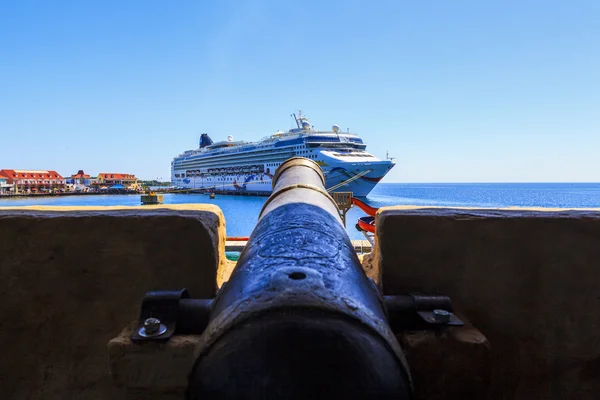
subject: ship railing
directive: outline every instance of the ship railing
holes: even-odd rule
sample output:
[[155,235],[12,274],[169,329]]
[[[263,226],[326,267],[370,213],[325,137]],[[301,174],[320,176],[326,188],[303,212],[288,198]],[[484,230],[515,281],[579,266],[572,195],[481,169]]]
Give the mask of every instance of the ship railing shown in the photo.
[[320,131],[316,130],[314,131],[310,131],[311,134],[324,134],[343,135],[354,136],[358,137],[359,136],[358,133],[350,132],[336,132],[338,133],[331,131]]
[[[229,154],[243,152],[260,149],[262,146],[251,143],[245,143],[233,147],[229,147],[210,152],[210,156],[220,155],[221,154]],[[356,133],[348,132],[340,132],[336,133],[332,131],[316,131],[315,130],[300,134],[296,133],[283,133],[280,137],[294,136],[298,136],[303,137],[308,135],[317,134],[339,135],[343,135],[356,137],[360,136]],[[180,154],[177,158],[184,158],[194,156],[202,153],[196,150],[191,150]],[[266,144],[262,140],[257,143]]]

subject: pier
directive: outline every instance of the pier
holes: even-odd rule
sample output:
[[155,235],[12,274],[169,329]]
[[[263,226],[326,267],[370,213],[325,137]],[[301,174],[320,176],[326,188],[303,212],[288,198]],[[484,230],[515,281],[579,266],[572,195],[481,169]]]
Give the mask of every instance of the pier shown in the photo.
[[246,196],[255,196],[268,197],[272,192],[261,191],[235,190],[213,189],[215,190],[201,189],[170,189],[165,191],[157,190],[157,192],[167,193],[188,194],[210,194],[223,195]]
[[84,196],[90,196],[113,195],[138,195],[142,192],[135,191],[131,191],[121,190],[114,189],[116,190],[109,190],[101,192],[60,192],[52,193],[48,192],[34,193],[14,193],[0,194],[0,199],[17,198],[32,198],[55,197],[61,197]]

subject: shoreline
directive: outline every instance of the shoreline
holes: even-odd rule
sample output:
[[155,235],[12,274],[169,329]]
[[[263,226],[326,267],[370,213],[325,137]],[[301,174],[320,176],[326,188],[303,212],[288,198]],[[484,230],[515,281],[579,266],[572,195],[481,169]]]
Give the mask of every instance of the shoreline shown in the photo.
[[[113,191],[107,190],[109,191],[97,192],[74,192],[52,193],[30,193],[8,194],[0,194],[0,199],[38,198],[53,197],[87,196],[118,195],[143,195],[147,192],[139,192],[123,191],[117,190]],[[203,194],[208,195],[212,193],[220,195],[245,196],[270,196],[270,192],[237,191],[217,190],[194,189],[156,189],[151,191],[158,194]]]
[[57,193],[37,193],[15,194],[0,194],[0,199],[36,198],[51,197],[57,197],[80,196],[108,195],[140,195],[144,193],[130,192],[124,192],[114,191],[112,192],[91,192],[79,193],[75,192]]

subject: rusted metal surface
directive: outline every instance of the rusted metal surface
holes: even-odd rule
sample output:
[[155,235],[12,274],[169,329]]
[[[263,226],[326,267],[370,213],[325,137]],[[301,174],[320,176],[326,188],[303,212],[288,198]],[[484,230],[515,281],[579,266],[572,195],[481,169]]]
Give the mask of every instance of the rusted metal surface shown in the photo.
[[[160,340],[168,340],[175,332],[177,326],[180,300],[189,298],[189,293],[184,289],[179,290],[161,290],[148,292],[144,297],[141,308],[140,317],[138,321],[138,325],[131,337],[132,341],[145,341],[151,339],[155,341]],[[157,332],[147,333],[147,321],[150,319],[157,319],[159,324],[163,325],[166,329],[161,329]]]
[[274,191],[261,213],[260,219],[229,280],[220,290],[212,305],[210,321],[203,334],[204,340],[198,351],[198,361],[191,375],[188,397],[194,399],[210,396],[257,398],[305,398],[316,393],[332,393],[349,398],[375,395],[381,398],[408,398],[410,389],[408,368],[400,347],[387,321],[382,298],[375,286],[366,276],[341,221],[335,202],[324,190],[322,174],[317,164],[307,159],[291,159],[280,167],[274,181]]
[[[372,251],[372,244],[367,240],[351,240],[352,244],[354,248],[357,253],[368,253]],[[231,241],[229,240],[226,242],[225,249],[226,252],[241,252],[247,244],[247,241]]]
[[312,160],[300,157],[296,157],[288,160],[278,168],[273,179],[273,192],[263,206],[259,218],[278,207],[280,205],[298,203],[312,204],[326,210],[339,218],[341,223],[341,218],[339,217],[337,204],[325,189],[324,186],[325,179],[319,166]]
[[[446,296],[425,295],[414,293],[409,295],[384,296],[384,301],[385,307],[388,314],[388,321],[393,331],[396,332],[404,331],[433,330],[449,326],[461,326],[465,324],[453,313],[453,307],[450,298]],[[434,318],[437,314],[438,318]]]
[[[273,180],[273,188],[274,188],[280,185],[285,185],[288,181],[279,179],[284,172],[293,167],[305,167],[309,169],[311,173],[315,173],[319,176],[321,184],[319,186],[324,188],[326,180],[322,171],[315,162],[309,159],[302,157],[294,157],[289,159],[284,163],[278,167],[275,173]],[[307,176],[305,171],[298,170],[293,174],[286,174],[288,179],[295,176],[300,176],[305,180]]]

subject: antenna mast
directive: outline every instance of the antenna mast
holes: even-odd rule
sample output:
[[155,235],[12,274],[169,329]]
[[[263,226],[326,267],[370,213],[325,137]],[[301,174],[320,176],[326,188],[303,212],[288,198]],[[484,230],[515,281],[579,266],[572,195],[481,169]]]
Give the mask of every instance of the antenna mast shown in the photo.
[[391,161],[394,162],[395,158],[396,157],[389,157],[389,151],[386,150],[386,159]]
[[[294,118],[298,128],[301,129],[302,127],[300,121],[300,120],[296,115],[294,112],[292,115]],[[300,118],[302,116],[301,114],[301,110],[299,110],[299,114]]]

